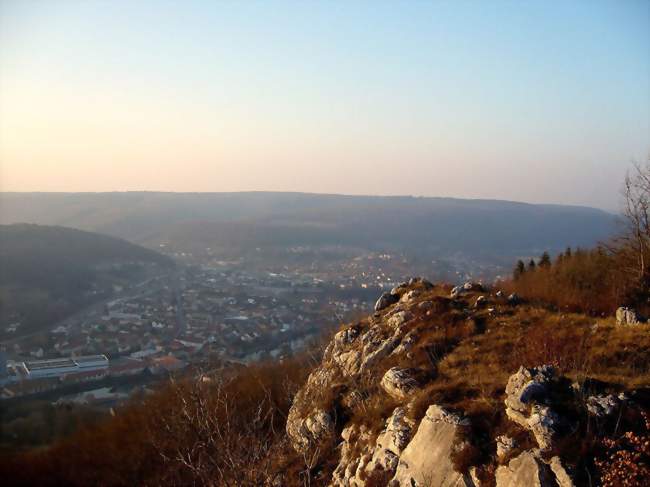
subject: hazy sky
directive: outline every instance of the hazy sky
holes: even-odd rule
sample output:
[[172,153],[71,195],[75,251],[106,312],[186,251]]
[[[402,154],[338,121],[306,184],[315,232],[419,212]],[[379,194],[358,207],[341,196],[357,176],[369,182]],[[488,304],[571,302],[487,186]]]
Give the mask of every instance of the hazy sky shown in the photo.
[[511,199],[521,201],[571,203],[616,208],[623,176],[630,160],[646,160],[650,151],[650,0],[423,2],[410,1],[247,2],[110,0],[106,1],[0,1],[0,189],[7,191],[89,191],[134,190],[206,191],[277,190],[363,194],[403,194]]

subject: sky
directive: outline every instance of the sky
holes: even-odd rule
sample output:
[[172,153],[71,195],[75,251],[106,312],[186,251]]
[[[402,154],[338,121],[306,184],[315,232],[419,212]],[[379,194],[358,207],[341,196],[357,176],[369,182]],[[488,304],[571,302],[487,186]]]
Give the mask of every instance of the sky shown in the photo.
[[255,190],[388,195],[446,196],[589,205],[612,210],[618,208],[623,177],[633,161],[647,161],[650,153],[650,0],[584,1],[321,1],[307,2],[92,0],[0,1],[0,191],[234,191]]

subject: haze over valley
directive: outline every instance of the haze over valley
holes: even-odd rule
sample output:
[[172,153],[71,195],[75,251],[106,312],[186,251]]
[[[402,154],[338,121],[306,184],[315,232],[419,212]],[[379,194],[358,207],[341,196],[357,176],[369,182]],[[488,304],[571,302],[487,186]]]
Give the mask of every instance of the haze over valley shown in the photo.
[[9,487],[175,486],[248,487],[647,487],[650,476],[650,4],[649,0],[443,1],[330,1],[0,0],[0,480]]

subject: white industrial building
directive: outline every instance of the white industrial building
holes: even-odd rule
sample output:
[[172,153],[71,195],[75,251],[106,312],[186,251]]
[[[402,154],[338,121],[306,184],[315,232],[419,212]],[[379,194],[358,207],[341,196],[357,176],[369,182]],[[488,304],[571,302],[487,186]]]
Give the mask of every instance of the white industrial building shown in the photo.
[[58,377],[76,373],[107,369],[109,365],[109,361],[107,357],[103,355],[81,356],[82,357],[26,361],[21,364],[28,379]]

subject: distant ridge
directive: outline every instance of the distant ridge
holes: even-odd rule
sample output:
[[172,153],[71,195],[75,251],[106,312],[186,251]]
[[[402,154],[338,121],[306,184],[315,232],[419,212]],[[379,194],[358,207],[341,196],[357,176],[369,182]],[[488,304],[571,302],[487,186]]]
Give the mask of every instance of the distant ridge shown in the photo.
[[401,196],[360,196],[275,192],[209,193],[116,192],[112,193],[0,193],[0,222],[5,223],[27,222],[49,225],[60,225],[98,232],[151,246],[180,239],[189,244],[239,245],[245,248],[267,245],[333,244],[378,247],[415,248],[442,256],[455,252],[498,254],[507,256],[524,255],[542,249],[553,251],[569,246],[591,246],[616,232],[616,217],[602,210],[579,206],[525,203],[497,200]]

